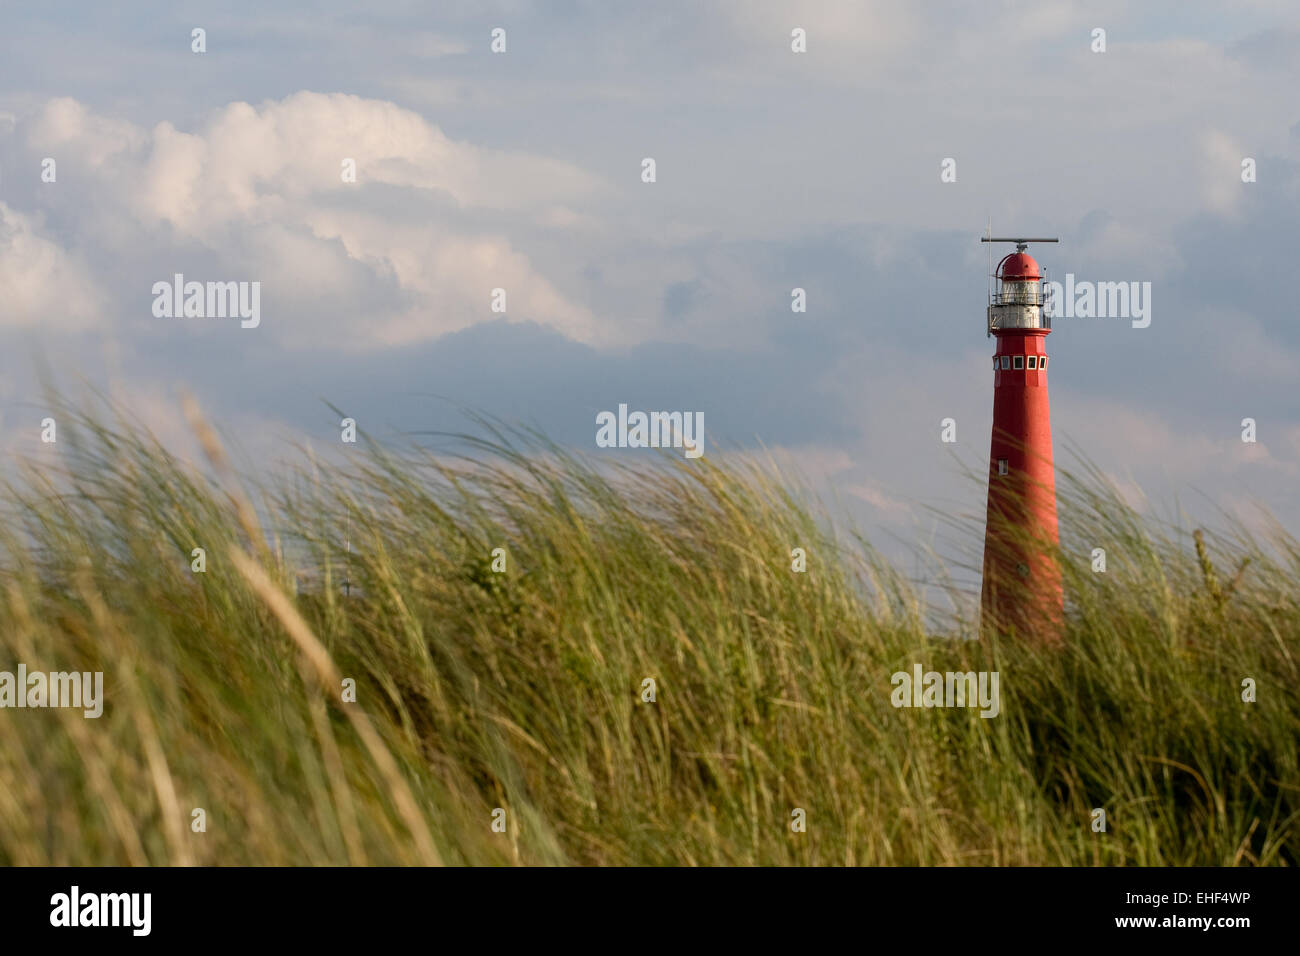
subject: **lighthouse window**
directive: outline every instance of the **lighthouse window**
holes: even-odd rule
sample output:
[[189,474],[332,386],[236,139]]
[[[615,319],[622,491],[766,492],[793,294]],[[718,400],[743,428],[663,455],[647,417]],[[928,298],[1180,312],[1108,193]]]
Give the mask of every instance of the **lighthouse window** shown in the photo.
[[993,367],[996,371],[999,366],[999,360],[998,356],[993,356]]
[[1000,356],[1001,368],[1005,370],[1010,368],[1010,357],[1005,355]]
[[1027,369],[1033,370],[1037,368],[1037,356],[1029,356],[1027,360]]
[[1009,459],[1003,458],[997,459],[997,473],[1000,475],[1007,475],[1009,472]]
[[1020,370],[1024,368],[1024,356],[1015,356],[1013,359],[1013,369]]
[[1046,369],[1048,365],[1048,356],[1042,356],[1040,362],[1040,369]]

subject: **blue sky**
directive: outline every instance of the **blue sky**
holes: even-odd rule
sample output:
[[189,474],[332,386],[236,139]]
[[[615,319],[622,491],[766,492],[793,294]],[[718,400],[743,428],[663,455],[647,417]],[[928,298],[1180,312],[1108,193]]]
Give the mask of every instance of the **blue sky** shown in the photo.
[[[763,444],[777,450],[872,532],[924,538],[934,523],[927,506],[981,515],[983,492],[960,475],[987,458],[992,400],[984,319],[988,251],[977,242],[990,219],[995,232],[1060,235],[1061,245],[1033,250],[1057,278],[1152,282],[1152,325],[1136,330],[1125,319],[1059,319],[1048,343],[1056,446],[1078,445],[1141,506],[1250,514],[1256,502],[1300,526],[1300,338],[1289,281],[1300,241],[1300,16],[1289,2],[1022,4],[757,3],[369,3],[362,13],[331,3],[5,4],[0,73],[0,321],[5,339],[0,415],[8,451],[41,455],[36,358],[70,386],[85,375],[179,443],[185,431],[175,397],[185,387],[257,461],[338,444],[331,400],[380,437],[461,425],[451,401],[539,425],[559,440],[595,452],[595,413],[618,406],[703,411],[711,456]],[[261,282],[262,324],[154,317],[150,287],[180,271],[190,279]],[[939,442],[942,418],[958,420],[957,445]],[[1242,418],[1258,420],[1258,444],[1240,442]],[[509,294],[505,316],[488,309],[493,287]],[[807,289],[808,313],[790,312],[794,286]],[[807,30],[807,54],[790,52],[792,28]],[[492,28],[507,30],[507,53],[489,51]],[[357,183],[339,179],[344,156],[358,160]],[[191,53],[192,28],[206,29],[207,53]],[[657,182],[640,181],[642,158],[656,159]],[[939,181],[944,158],[957,160],[957,182]],[[57,182],[40,181],[43,158],[57,160]],[[1256,160],[1258,181],[1241,182],[1242,158]],[[1091,52],[1096,27],[1106,29],[1107,52]]]

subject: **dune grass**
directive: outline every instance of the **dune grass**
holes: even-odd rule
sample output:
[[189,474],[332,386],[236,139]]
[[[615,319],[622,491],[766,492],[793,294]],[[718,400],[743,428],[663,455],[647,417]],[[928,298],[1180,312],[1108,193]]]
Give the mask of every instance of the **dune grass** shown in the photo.
[[[826,516],[773,469],[718,452],[698,461],[576,457],[532,434],[491,429],[467,459],[362,446],[344,467],[313,463],[246,494],[202,425],[212,465],[186,466],[133,424],[62,411],[56,468],[30,469],[6,491],[0,557],[0,669],[104,671],[105,713],[95,720],[70,710],[0,709],[0,864],[344,864],[1295,865],[1300,859],[1300,545],[1280,528],[1261,541],[1240,528],[1197,539],[1135,513],[1096,473],[1062,477],[1060,499],[1068,619],[1063,650],[1010,638],[977,640],[969,595],[959,594],[941,626],[911,580],[853,535],[836,535]],[[999,672],[1002,712],[990,720],[969,709],[894,709],[890,676],[920,663],[926,670]],[[791,572],[791,549],[806,549],[807,573]],[[1091,570],[1090,550],[1106,548],[1107,572]],[[1093,808],[1106,809],[1107,831],[1093,832]],[[806,811],[806,832],[791,832],[794,809]],[[1243,679],[1255,681],[1257,701],[1242,702]],[[190,570],[197,547],[206,550],[206,571]],[[505,572],[492,571],[494,548],[504,548]],[[192,830],[194,808],[205,810],[206,831]],[[343,680],[355,681],[356,703],[343,701]]]

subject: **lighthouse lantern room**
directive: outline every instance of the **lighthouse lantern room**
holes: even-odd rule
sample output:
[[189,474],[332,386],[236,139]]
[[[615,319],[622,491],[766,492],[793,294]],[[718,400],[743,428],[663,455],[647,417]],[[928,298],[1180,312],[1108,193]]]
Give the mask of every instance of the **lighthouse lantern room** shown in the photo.
[[1057,242],[1057,239],[1004,240],[989,238],[981,241],[1016,241],[1017,250],[1002,258],[993,273],[994,288],[991,292],[987,309],[987,331],[990,336],[999,330],[1022,329],[1051,329],[1051,318],[1046,307],[1043,278],[1036,260],[1025,251],[1029,242]]

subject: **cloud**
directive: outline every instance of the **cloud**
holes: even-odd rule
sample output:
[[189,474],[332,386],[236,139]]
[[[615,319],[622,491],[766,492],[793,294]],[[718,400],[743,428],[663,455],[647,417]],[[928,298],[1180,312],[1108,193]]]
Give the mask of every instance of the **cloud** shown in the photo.
[[[260,281],[273,313],[265,315],[265,328],[285,347],[328,344],[353,349],[400,345],[426,340],[500,316],[489,309],[493,289],[506,289],[507,319],[524,318],[556,329],[577,341],[597,341],[608,332],[585,305],[559,290],[491,217],[505,214],[510,222],[581,223],[583,214],[569,207],[602,190],[602,183],[572,165],[542,156],[486,149],[451,139],[417,114],[387,102],[346,95],[302,92],[255,107],[239,101],[218,110],[197,132],[182,131],[164,120],[148,131],[94,114],[79,102],[57,98],[20,127],[20,139],[30,156],[52,154],[74,163],[92,182],[80,197],[92,207],[77,214],[80,228],[133,228],[132,245],[154,248],[154,280],[182,271],[180,250],[203,252],[208,267],[221,272],[192,279]],[[32,237],[29,223],[20,213],[8,230],[9,242],[39,268],[31,280],[57,290],[66,270],[58,246]],[[344,182],[344,162],[355,162],[356,183]]]
[[1251,154],[1235,139],[1221,130],[1209,129],[1202,134],[1198,159],[1202,184],[1202,194],[1205,205],[1219,215],[1239,217],[1242,211],[1242,200],[1249,185],[1242,182],[1242,160]]
[[574,166],[548,158],[486,149],[452,140],[418,114],[389,102],[342,94],[303,92],[256,107],[234,102],[218,112],[198,135],[179,134],[166,122],[155,128],[148,180],[156,213],[183,231],[199,234],[228,220],[272,215],[285,204],[306,201],[342,190],[341,165],[345,158],[355,160],[359,185],[382,184],[406,189],[444,192],[461,208],[538,210],[556,203],[583,199],[599,190],[599,183]]
[[4,299],[0,314],[0,324],[9,327],[52,325],[71,331],[88,329],[102,320],[101,294],[84,263],[41,234],[34,218],[17,211],[0,201],[0,294]]
[[144,132],[127,122],[93,114],[81,102],[65,97],[58,97],[49,101],[24,127],[23,136],[32,150],[50,153],[75,153],[77,163],[97,169],[114,157],[141,147],[146,139]]

